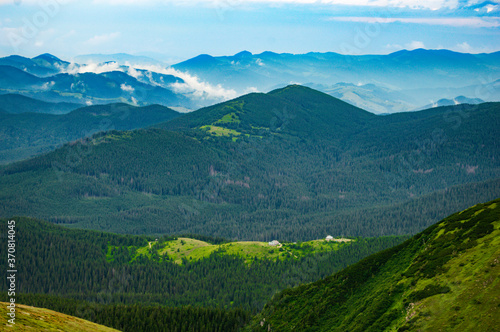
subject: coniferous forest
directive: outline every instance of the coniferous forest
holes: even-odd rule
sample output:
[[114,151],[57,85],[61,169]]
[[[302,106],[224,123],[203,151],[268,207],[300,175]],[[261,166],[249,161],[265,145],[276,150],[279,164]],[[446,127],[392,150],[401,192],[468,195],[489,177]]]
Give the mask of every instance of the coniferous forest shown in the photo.
[[[280,290],[325,277],[371,254],[402,242],[406,237],[360,238],[353,242],[340,245],[336,251],[311,253],[299,258],[270,259],[255,257],[250,263],[239,256],[216,251],[207,258],[196,261],[184,260],[179,264],[164,256],[137,253],[137,249],[146,246],[151,240],[166,244],[177,237],[152,238],[144,236],[118,235],[93,231],[67,229],[47,222],[26,218],[13,218],[16,222],[17,252],[17,264],[23,268],[18,275],[18,298],[21,303],[47,308],[116,328],[133,332],[137,326],[150,326],[144,330],[178,330],[173,327],[194,320],[197,325],[185,330],[213,330],[225,331],[235,329],[248,321],[251,315],[260,310],[271,296]],[[225,241],[208,237],[198,237],[218,245]],[[1,247],[0,256],[7,257],[6,248]],[[109,258],[109,247],[114,249],[113,258]],[[148,323],[152,316],[164,317]],[[2,220],[3,225],[7,225],[7,220]]]
[[[72,66],[45,55],[26,68],[2,68],[30,62],[18,58],[0,59],[0,91],[18,75],[44,86],[41,96],[70,98],[72,103],[43,102],[24,96],[7,95],[0,99],[0,219],[5,245],[0,245],[1,266],[11,266],[15,251],[15,300],[20,304],[49,309],[123,331],[391,331],[489,328],[498,326],[498,251],[500,179],[500,102],[483,102],[438,107],[412,112],[376,115],[316,90],[297,84],[276,88],[266,93],[249,93],[183,114],[161,105],[146,105],[145,99],[132,99],[134,106],[121,103],[104,104],[106,100],[123,101],[123,94],[151,93],[157,100],[184,101],[191,95],[178,87],[187,82],[171,75],[119,66],[117,71],[101,74],[56,74],[46,83],[53,71]],[[81,88],[103,105],[84,106],[78,102],[85,92],[70,92]],[[12,301],[11,292],[1,291],[0,302]],[[3,290],[11,288],[12,281],[4,279]],[[49,70],[39,77],[28,71]],[[58,65],[42,67],[38,64],[52,61]],[[17,111],[15,102],[27,103]],[[8,322],[0,316],[0,329]]]

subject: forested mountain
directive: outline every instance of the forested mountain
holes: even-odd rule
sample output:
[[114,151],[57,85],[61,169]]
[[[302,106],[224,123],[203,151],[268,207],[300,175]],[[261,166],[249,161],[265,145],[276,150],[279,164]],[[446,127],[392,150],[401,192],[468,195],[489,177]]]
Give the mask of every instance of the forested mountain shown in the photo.
[[[81,230],[72,230],[44,221],[15,217],[16,261],[20,268],[16,281],[16,301],[20,303],[51,309],[126,331],[168,330],[178,331],[183,329],[172,327],[200,324],[196,330],[216,330],[202,326],[228,326],[229,330],[219,327],[218,331],[231,331],[245,322],[251,313],[261,310],[265,302],[277,291],[303,283],[317,280],[341,269],[373,253],[399,244],[408,237],[359,238],[347,243],[325,243],[333,250],[317,251],[310,245],[303,243],[289,244],[290,248],[305,252],[300,257],[292,255],[282,255],[277,259],[276,253],[282,254],[282,249],[267,246],[267,251],[273,251],[268,257],[256,257],[248,261],[237,250],[230,252],[232,243],[226,243],[207,257],[197,260],[183,259],[181,263],[174,261],[174,253],[164,250],[175,243],[179,248],[190,245],[171,236],[153,237],[122,235]],[[3,246],[0,250],[2,261],[6,265],[7,247]],[[221,239],[202,237],[206,241],[221,243]],[[2,219],[0,224],[7,231],[7,219]],[[7,300],[7,292],[2,292],[0,299]],[[159,315],[162,319],[151,319],[151,315]]]
[[65,114],[71,111],[85,106],[81,104],[59,102],[61,103],[52,103],[39,100],[16,94],[5,94],[0,96],[0,108],[9,113],[17,114],[22,113],[35,113],[58,114]]
[[500,305],[500,266],[499,262],[500,248],[500,199],[487,203],[478,205],[450,216],[400,245],[373,255],[323,280],[284,291],[276,295],[254,319],[248,330],[257,331],[472,331],[496,331],[500,323],[499,309]]
[[153,124],[170,120],[180,115],[179,113],[163,106],[157,105],[138,107],[125,104],[110,104],[82,107],[64,115],[57,115],[36,113],[26,113],[14,114],[0,113],[0,120],[2,124],[0,131],[1,142],[0,147],[0,164],[20,160],[52,150],[66,143],[89,136],[101,131],[114,130],[128,130],[147,127]]
[[102,133],[33,159],[3,167],[0,171],[0,216],[28,215],[75,227],[139,234],[148,233],[196,233],[238,239],[267,240],[310,240],[328,235],[371,236],[416,233],[452,212],[499,196],[500,166],[498,158],[500,117],[499,104],[464,105],[436,108],[419,112],[376,116],[318,91],[299,86],[290,86],[264,94],[251,94],[182,116],[148,130]]

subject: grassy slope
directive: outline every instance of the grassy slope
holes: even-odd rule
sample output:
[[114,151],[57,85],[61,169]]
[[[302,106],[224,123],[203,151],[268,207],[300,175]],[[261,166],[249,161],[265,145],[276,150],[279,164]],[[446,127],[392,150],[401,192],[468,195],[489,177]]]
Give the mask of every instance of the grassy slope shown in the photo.
[[450,331],[477,330],[492,331],[500,326],[500,277],[500,199],[484,204],[479,204],[463,212],[452,215],[397,247],[373,255],[324,280],[284,291],[276,296],[255,319],[249,329],[267,331],[270,324],[272,331],[384,331]]
[[[141,255],[151,258],[154,253],[157,253],[159,257],[165,259],[166,257],[178,264],[182,264],[184,258],[189,261],[197,261],[204,258],[208,258],[214,252],[224,255],[224,254],[237,256],[243,258],[247,264],[257,259],[264,259],[275,260],[279,258],[283,259],[289,256],[296,258],[304,257],[310,254],[338,250],[343,244],[334,241],[328,242],[324,240],[319,240],[297,243],[284,243],[277,247],[269,246],[268,242],[246,241],[233,242],[217,245],[195,239],[180,237],[180,238],[161,243],[154,241],[143,247],[129,248],[135,250],[136,254],[134,259]],[[114,258],[112,253],[113,249],[119,249],[115,246],[108,246],[107,260],[111,262]]]
[[10,326],[7,321],[7,307],[8,303],[0,302],[0,329],[4,329],[10,331],[53,331],[74,332],[78,331],[99,332],[104,332],[119,331],[117,330],[100,325],[78,318],[59,313],[51,310],[23,305],[16,305],[16,314],[15,325]]

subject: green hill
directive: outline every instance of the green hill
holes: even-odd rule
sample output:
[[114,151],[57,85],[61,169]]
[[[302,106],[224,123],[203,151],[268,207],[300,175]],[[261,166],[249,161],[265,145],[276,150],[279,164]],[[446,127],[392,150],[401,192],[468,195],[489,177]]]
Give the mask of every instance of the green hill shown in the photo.
[[0,95],[0,107],[8,113],[18,114],[21,113],[36,113],[59,114],[65,114],[71,111],[82,107],[82,104],[64,103],[54,103],[46,102],[39,100],[16,94],[6,94],[4,95]]
[[500,199],[487,203],[478,205],[459,213],[452,215],[398,246],[373,255],[350,267],[321,281],[286,290],[274,296],[264,309],[253,321],[249,329],[256,331],[455,331],[496,331],[500,323],[499,309],[500,305]]
[[[122,330],[120,326],[107,323],[104,316],[99,321],[80,307],[103,305],[124,306],[132,310],[135,305],[162,307],[194,306],[212,310],[224,308],[255,312],[262,309],[265,302],[277,291],[303,283],[315,281],[358,261],[373,253],[399,244],[409,237],[357,238],[347,242],[317,240],[308,242],[284,243],[276,248],[260,242],[235,242],[203,236],[141,236],[121,235],[84,230],[73,230],[47,222],[25,218],[15,217],[16,241],[16,261],[19,265],[16,283],[16,302],[47,308],[93,321]],[[0,257],[5,257],[2,262],[6,264],[7,246],[0,248]],[[0,295],[0,300],[9,301],[5,287]],[[0,220],[0,224],[7,230],[7,220]],[[106,310],[113,308],[100,308]]]
[[[20,160],[52,150],[68,142],[90,136],[96,132],[114,130],[127,130],[145,127],[177,117],[179,113],[165,107],[157,105],[138,107],[125,104],[107,104],[79,108],[67,114],[59,115],[35,113],[5,114],[0,114],[1,127],[0,132],[2,139],[0,146],[0,164]],[[18,96],[26,102],[25,97]]]
[[[157,125],[155,127],[169,130],[196,129],[204,130],[216,136],[231,136],[236,138],[240,135],[255,137],[266,136],[270,134],[289,135],[302,138],[325,138],[332,139],[339,138],[357,131],[370,120],[376,119],[375,115],[365,111],[318,91],[303,86],[289,86],[282,89],[272,91],[266,94],[260,93],[252,93],[224,103],[204,108],[192,113],[187,114],[173,122]],[[213,133],[214,129],[223,128],[229,130],[223,134]]]
[[[375,116],[320,92],[298,86],[293,86],[266,94],[252,94],[179,117],[158,126],[177,132],[155,129],[126,132],[110,132],[66,145],[52,153],[0,168],[0,216],[27,215],[75,227],[136,234],[153,233],[196,233],[242,240],[270,241],[276,238],[287,241],[318,239],[330,234],[337,236],[373,236],[415,233],[451,213],[481,201],[493,199],[499,195],[498,129],[500,122],[499,104],[463,105],[388,116]],[[66,134],[84,129],[90,120],[98,124],[118,116],[102,105],[69,113],[75,120],[63,130]],[[144,109],[132,109],[130,117],[116,124],[115,128],[123,129],[142,114],[152,114]]]
[[0,302],[0,326],[7,331],[50,331],[73,332],[81,332],[85,331],[92,332],[106,332],[119,331],[117,330],[100,325],[78,318],[56,312],[51,310],[22,305],[16,305],[16,315],[15,324],[12,325],[7,322],[7,307],[8,303]]

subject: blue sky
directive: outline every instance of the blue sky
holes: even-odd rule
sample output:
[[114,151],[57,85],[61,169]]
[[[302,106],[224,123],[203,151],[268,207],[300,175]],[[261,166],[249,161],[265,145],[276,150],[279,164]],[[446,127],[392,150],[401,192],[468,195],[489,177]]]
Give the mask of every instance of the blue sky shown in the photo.
[[500,51],[500,1],[424,0],[247,0],[89,0],[85,1],[69,0],[0,0],[0,56],[18,54],[31,57],[43,53],[50,53],[67,60],[77,55],[95,53],[126,53],[151,56],[169,62],[179,61],[204,53],[215,55],[230,55],[246,49],[254,54],[266,51],[294,53],[321,52],[331,51],[346,54],[387,54],[398,50],[419,48],[436,49],[444,48],[462,52],[475,53]]

